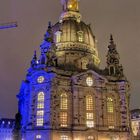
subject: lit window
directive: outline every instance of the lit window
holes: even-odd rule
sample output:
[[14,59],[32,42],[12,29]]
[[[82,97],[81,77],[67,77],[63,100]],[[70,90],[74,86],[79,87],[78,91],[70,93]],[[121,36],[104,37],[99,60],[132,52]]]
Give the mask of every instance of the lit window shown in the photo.
[[93,140],[95,138],[92,136],[88,136],[88,140]]
[[91,121],[90,120],[86,121],[86,123],[87,127],[92,128],[94,127],[94,121]]
[[59,43],[61,40],[61,33],[62,32],[58,31],[55,33],[56,37],[56,43]]
[[92,86],[93,85],[93,81],[92,76],[91,78],[90,76],[86,78],[86,82],[88,86]]
[[137,136],[139,131],[140,126],[139,128],[139,122],[135,121],[135,123],[133,120],[131,127],[132,125],[132,129],[134,136]]
[[37,80],[38,83],[43,83],[43,82],[45,78],[43,76],[39,76]]
[[68,136],[66,135],[62,135],[60,138],[60,140],[69,140]]
[[90,110],[88,111],[93,110],[93,99],[91,95],[87,95],[89,96],[86,96],[86,110]]
[[36,139],[41,139],[41,135],[36,135]]
[[36,125],[39,126],[43,126],[44,120],[43,118],[37,118],[37,120]]
[[67,119],[68,115],[67,117],[67,112],[60,112],[60,126],[63,127],[67,127]]
[[72,5],[71,4],[67,7],[72,8]]
[[87,60],[83,59],[82,62],[82,69],[87,69],[87,63],[88,65]]
[[38,95],[37,102],[38,100],[37,105],[37,109],[40,109],[38,110],[37,111],[36,115],[37,115],[36,125],[39,126],[43,126],[44,120],[44,110],[40,110],[41,109],[44,109],[44,92],[39,92]]
[[108,114],[108,122],[113,123],[114,122],[114,118],[112,114]]
[[37,112],[37,116],[41,116],[40,117],[44,116],[44,110],[40,110],[38,111]]
[[86,115],[87,119],[92,120],[93,118],[93,113],[86,113]]
[[110,126],[107,128],[111,129],[114,129],[114,126]]
[[114,129],[115,122],[114,121],[114,116],[113,111],[114,113],[114,108],[113,99],[110,97],[108,97],[107,100],[107,105],[108,119],[107,117],[108,121],[109,129]]
[[111,126],[109,125],[114,126],[114,115],[112,114],[108,114],[108,125]]
[[83,42],[83,36],[81,35],[79,35],[79,42]]
[[61,94],[60,101],[60,109],[65,110],[69,109],[68,108],[68,102],[67,95],[65,94]]
[[83,42],[83,31],[78,31],[78,40],[79,42]]
[[91,95],[87,95],[86,98],[86,125],[89,129],[90,128],[94,127],[94,121],[93,108],[93,97]]
[[113,99],[111,98],[107,98],[107,112],[109,113],[113,113],[114,112]]
[[44,92],[39,92],[38,95],[38,101],[40,102],[44,102]]
[[38,109],[44,109],[44,103],[38,103],[37,106]]

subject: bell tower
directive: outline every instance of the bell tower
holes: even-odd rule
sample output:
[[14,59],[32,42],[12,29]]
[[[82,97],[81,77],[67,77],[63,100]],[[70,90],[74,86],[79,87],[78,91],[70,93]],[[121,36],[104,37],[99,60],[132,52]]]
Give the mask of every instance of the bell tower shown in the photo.
[[116,44],[114,42],[112,34],[110,37],[110,45],[108,46],[107,61],[107,67],[109,76],[121,77],[125,76],[123,74],[123,68],[121,64],[120,66],[120,57],[118,52],[116,48]]

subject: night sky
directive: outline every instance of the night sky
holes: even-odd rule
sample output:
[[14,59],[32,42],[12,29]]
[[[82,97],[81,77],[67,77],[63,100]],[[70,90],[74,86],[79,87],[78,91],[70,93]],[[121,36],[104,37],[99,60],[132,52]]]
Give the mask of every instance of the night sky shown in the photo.
[[[53,24],[57,22],[59,18],[62,8],[59,0],[0,0],[0,23],[14,21],[18,21],[18,28],[8,29],[4,30],[0,30],[0,117],[13,117],[17,110],[17,101],[16,96],[19,92],[21,81],[25,79],[26,72],[29,67],[32,57],[34,50],[38,50],[39,55],[39,46],[42,41],[47,28],[48,21],[52,21]],[[87,23],[92,24],[93,32],[96,37],[98,41],[98,49],[101,60],[101,68],[105,67],[107,50],[107,47],[109,43],[109,37],[112,32],[115,42],[117,45],[117,49],[120,54],[120,60],[123,65],[125,74],[130,82],[131,84],[131,108],[139,108],[140,106],[140,53],[140,0],[81,0],[80,5],[80,10],[83,16],[83,20]]]

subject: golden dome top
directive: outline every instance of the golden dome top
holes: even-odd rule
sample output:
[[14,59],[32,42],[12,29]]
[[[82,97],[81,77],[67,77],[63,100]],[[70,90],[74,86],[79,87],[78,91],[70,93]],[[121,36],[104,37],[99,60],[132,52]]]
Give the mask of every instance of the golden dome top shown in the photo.
[[78,12],[79,10],[79,1],[77,0],[61,0],[61,2],[63,6],[63,11],[67,12],[65,11],[71,11]]
[[67,18],[74,18],[78,21],[76,22],[80,22],[81,18],[81,14],[79,12],[79,1],[77,0],[61,0],[62,6],[63,6],[63,10],[60,18],[60,22],[63,22],[61,21]]

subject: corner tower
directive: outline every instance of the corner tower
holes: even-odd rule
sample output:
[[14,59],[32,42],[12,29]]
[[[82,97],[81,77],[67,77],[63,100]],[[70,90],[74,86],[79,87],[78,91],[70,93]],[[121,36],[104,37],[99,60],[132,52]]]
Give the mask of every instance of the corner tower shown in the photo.
[[129,83],[122,73],[117,72],[120,65],[118,62],[119,56],[112,38],[108,53],[107,58],[107,67],[103,70],[99,68],[100,61],[98,53],[96,40],[90,26],[83,22],[79,10],[79,1],[75,0],[63,0],[61,1],[63,9],[58,22],[53,25],[49,22],[48,28],[43,41],[40,47],[40,55],[38,58],[35,51],[33,58],[31,61],[31,65],[27,73],[26,78],[22,83],[20,91],[18,95],[19,103],[19,111],[22,116],[22,138],[26,140],[32,140],[36,139],[47,140],[121,140],[131,140],[129,118]]

